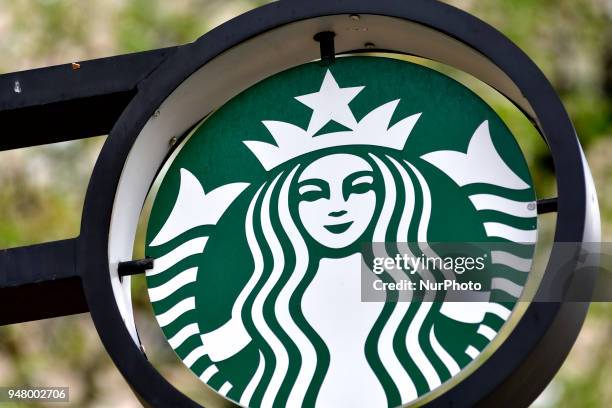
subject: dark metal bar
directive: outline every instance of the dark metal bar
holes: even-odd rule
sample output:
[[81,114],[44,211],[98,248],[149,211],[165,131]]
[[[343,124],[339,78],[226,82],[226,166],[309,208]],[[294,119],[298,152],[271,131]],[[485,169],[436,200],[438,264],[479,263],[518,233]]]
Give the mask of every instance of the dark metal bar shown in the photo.
[[548,213],[557,212],[558,210],[558,198],[554,198],[542,199],[537,201],[537,213],[540,214],[544,214]]
[[331,31],[324,31],[317,34],[312,38],[320,44],[321,62],[324,65],[330,65],[334,63],[335,59],[335,46],[334,39],[336,34]]
[[136,260],[121,262],[118,265],[118,273],[120,277],[145,273],[148,270],[152,269],[154,265],[154,259],[147,257],[147,258]]
[[5,130],[0,137],[0,150],[5,150],[77,139],[108,134],[123,110],[136,93],[140,82],[144,79],[162,62],[178,48],[171,47],[157,50],[97,59],[0,75],[0,122]]
[[0,325],[9,324],[87,312],[88,308],[81,284],[81,279],[76,270],[76,239],[69,239],[24,247],[0,250],[0,311]]

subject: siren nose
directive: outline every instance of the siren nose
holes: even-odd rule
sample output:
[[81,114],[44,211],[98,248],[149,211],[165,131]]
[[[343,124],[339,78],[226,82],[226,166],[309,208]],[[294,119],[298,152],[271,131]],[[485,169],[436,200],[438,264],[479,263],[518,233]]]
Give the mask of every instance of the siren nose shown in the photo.
[[345,210],[342,210],[338,211],[331,212],[327,215],[334,217],[340,217],[346,214],[348,212]]

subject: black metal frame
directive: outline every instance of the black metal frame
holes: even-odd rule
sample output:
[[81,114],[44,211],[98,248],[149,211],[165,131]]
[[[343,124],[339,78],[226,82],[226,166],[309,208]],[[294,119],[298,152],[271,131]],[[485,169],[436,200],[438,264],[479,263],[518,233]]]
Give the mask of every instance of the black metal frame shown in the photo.
[[5,150],[52,143],[108,134],[127,105],[131,101],[138,91],[139,84],[169,56],[175,52],[178,47],[171,47],[162,49],[98,59],[0,75],[0,121],[6,130],[12,130],[16,133],[5,132],[0,143],[0,151]]
[[[0,76],[0,89],[13,91],[14,81],[20,80],[21,95],[0,95],[0,118],[13,124],[29,118],[28,137],[14,140],[5,136],[0,142],[0,150],[103,134],[114,124],[96,164],[87,192],[79,237],[72,240],[0,251],[0,307],[7,293],[48,293],[56,285],[62,286],[62,299],[73,297],[75,303],[42,312],[42,299],[31,298],[31,310],[24,314],[4,306],[2,324],[86,311],[83,295],[104,346],[142,403],[151,406],[194,407],[198,405],[174,388],[149,362],[130,336],[115,301],[110,279],[108,256],[108,233],[115,194],[125,161],[142,128],[167,96],[191,74],[221,53],[253,37],[295,21],[332,15],[367,14],[390,16],[414,22],[447,34],[486,56],[513,80],[536,112],[541,133],[549,145],[556,166],[558,215],[555,242],[582,242],[588,217],[584,168],[579,144],[570,120],[554,90],[541,72],[525,54],[498,31],[465,12],[432,0],[324,1],[299,2],[284,0],[248,12],[213,30],[191,44],[164,50],[85,62],[76,70],[70,65]],[[429,404],[433,406],[526,406],[538,395],[561,365],[579,331],[588,307],[586,303],[532,303],[514,330],[494,354],[468,377]],[[62,113],[78,120],[72,124],[54,120],[55,131],[42,137],[40,119]],[[555,280],[555,272],[547,268],[542,284],[549,287]],[[30,92],[34,85],[45,90],[42,97]],[[552,258],[560,256],[559,249],[553,249]],[[64,95],[58,88],[72,90]],[[107,110],[109,101],[117,108]]]
[[77,272],[75,259],[76,253],[76,238],[48,243],[0,251],[0,311],[0,325],[29,321],[84,312],[89,311],[82,288],[80,276]]

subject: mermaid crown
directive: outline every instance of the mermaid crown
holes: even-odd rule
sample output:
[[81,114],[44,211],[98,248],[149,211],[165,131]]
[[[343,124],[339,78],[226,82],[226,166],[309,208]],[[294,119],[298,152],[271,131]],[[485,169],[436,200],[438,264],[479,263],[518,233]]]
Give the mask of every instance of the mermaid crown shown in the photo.
[[[270,133],[276,144],[259,141],[244,141],[245,144],[257,158],[264,168],[268,171],[283,163],[301,155],[329,147],[353,145],[367,145],[402,150],[421,113],[414,114],[401,120],[390,127],[390,121],[400,101],[399,99],[383,104],[370,112],[357,123],[348,104],[365,87],[340,88],[329,70],[328,70],[323,81],[320,91],[295,98],[313,110],[308,129],[303,129],[293,124],[281,121],[265,120],[261,122]],[[332,119],[351,130],[316,135],[315,134]]]

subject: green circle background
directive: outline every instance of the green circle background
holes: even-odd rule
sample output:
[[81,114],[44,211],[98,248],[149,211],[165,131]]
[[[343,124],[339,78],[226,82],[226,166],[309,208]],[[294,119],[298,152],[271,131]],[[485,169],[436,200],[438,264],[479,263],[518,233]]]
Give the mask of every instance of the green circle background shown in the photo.
[[[154,313],[158,315],[168,310],[180,299],[196,294],[196,312],[180,316],[175,327],[183,327],[195,320],[203,333],[217,328],[230,319],[233,302],[252,273],[252,259],[235,254],[249,254],[244,237],[244,218],[233,214],[244,214],[255,190],[271,177],[243,142],[247,139],[275,143],[261,121],[266,120],[289,122],[306,130],[312,111],[294,97],[318,91],[327,69],[331,71],[341,87],[366,86],[349,105],[357,121],[375,108],[393,100],[401,99],[389,126],[408,116],[422,112],[401,154],[403,158],[416,165],[428,181],[432,191],[432,214],[428,237],[430,242],[491,242],[482,225],[482,216],[488,216],[522,229],[536,229],[536,218],[519,219],[506,215],[475,211],[468,197],[477,193],[502,194],[506,198],[527,202],[535,199],[532,181],[524,158],[516,141],[501,119],[480,97],[458,82],[431,69],[404,61],[388,58],[359,56],[338,58],[330,68],[315,62],[296,67],[267,78],[231,99],[202,122],[185,142],[164,175],[156,195],[148,224],[146,238],[146,256],[157,258],[191,238],[211,235],[203,253],[181,261],[166,274],[147,277],[147,284],[152,287],[158,286],[189,267],[199,266],[197,284],[180,290],[174,295],[153,304]],[[425,154],[440,150],[465,151],[475,130],[486,119],[489,123],[490,133],[496,149],[510,168],[531,187],[524,190],[510,190],[488,185],[470,185],[460,188],[445,174],[419,157]],[[227,183],[246,182],[251,184],[231,206],[216,226],[197,227],[161,246],[153,247],[149,245],[168,217],[175,203],[179,188],[181,167],[187,169],[197,177],[207,193]],[[199,343],[193,337],[175,351],[182,360]],[[318,134],[346,130],[342,125],[330,121]],[[448,336],[462,336],[456,327],[440,328]],[[199,376],[207,362],[199,362],[190,368]],[[177,331],[166,326],[162,331],[170,339]],[[229,361],[226,371],[242,370],[240,366],[232,367]],[[208,383],[217,390],[222,384]]]

